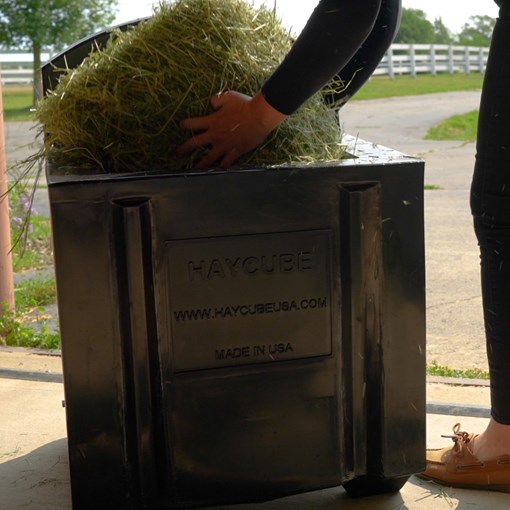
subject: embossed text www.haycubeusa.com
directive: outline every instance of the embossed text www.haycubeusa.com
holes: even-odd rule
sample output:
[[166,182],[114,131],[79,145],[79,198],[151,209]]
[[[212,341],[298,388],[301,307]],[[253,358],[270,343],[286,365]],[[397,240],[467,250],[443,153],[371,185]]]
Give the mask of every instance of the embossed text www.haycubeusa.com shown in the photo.
[[250,304],[236,305],[180,310],[174,312],[174,317],[177,322],[234,318],[268,314],[281,313],[310,310],[323,309],[328,307],[327,297],[321,297],[319,298],[307,298],[299,300],[295,300]]

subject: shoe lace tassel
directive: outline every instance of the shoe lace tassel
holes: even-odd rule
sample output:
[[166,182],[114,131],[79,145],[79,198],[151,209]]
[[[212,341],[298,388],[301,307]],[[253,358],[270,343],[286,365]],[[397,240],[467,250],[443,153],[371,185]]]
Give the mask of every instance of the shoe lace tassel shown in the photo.
[[464,445],[470,442],[471,438],[471,434],[460,430],[460,423],[458,423],[453,426],[453,435],[442,435],[441,437],[447,438],[451,438],[454,443],[453,452],[456,454],[460,454],[462,451]]

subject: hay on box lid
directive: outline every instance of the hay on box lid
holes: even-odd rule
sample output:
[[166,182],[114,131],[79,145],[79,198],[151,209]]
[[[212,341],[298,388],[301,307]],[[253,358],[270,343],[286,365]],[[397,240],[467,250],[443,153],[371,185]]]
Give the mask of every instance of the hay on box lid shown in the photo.
[[[292,37],[272,11],[264,7],[257,9],[242,0],[180,0],[173,4],[160,4],[149,19],[124,32],[115,29],[104,49],[93,51],[78,68],[65,70],[56,86],[37,105],[36,114],[44,136],[44,145],[40,155],[52,162],[51,171],[74,173],[119,173],[156,170],[181,171],[191,169],[200,156],[200,150],[186,158],[175,158],[174,150],[192,134],[179,128],[179,123],[183,118],[211,113],[210,98],[214,93],[232,89],[253,96],[285,56],[292,43]],[[269,165],[341,159],[344,151],[335,112],[323,103],[319,92],[274,131],[262,146],[239,160],[239,165]]]

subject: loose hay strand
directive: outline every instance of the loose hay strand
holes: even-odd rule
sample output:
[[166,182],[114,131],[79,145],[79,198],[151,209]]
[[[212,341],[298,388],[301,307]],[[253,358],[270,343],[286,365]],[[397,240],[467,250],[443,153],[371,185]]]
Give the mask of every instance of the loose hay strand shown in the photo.
[[[200,156],[199,151],[186,158],[175,158],[175,149],[189,137],[190,133],[179,129],[179,123],[183,118],[211,113],[209,101],[212,94],[231,89],[253,96],[282,60],[292,44],[292,36],[282,25],[273,11],[263,7],[257,9],[242,0],[179,0],[173,4],[161,3],[149,19],[126,31],[115,30],[104,48],[93,50],[77,69],[65,69],[56,87],[37,105],[36,112],[44,137],[44,145],[40,156],[51,161],[53,172],[60,168],[77,173],[118,173],[156,170],[185,171],[192,168]],[[274,131],[260,147],[240,160],[241,165],[275,165],[340,159],[344,152],[335,112],[323,103],[322,93],[318,93]]]

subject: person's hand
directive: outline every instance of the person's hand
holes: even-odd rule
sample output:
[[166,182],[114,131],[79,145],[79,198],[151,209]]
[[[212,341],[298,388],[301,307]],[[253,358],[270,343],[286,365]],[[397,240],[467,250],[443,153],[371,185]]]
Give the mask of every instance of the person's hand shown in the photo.
[[180,128],[198,132],[177,148],[176,153],[179,158],[201,147],[209,147],[207,154],[198,162],[197,167],[202,168],[210,166],[217,162],[223,167],[231,165],[241,156],[252,150],[262,143],[271,131],[281,123],[287,116],[274,109],[264,98],[260,92],[253,97],[232,91],[214,95],[211,99],[211,104],[216,111],[207,116],[190,118],[181,121]]

